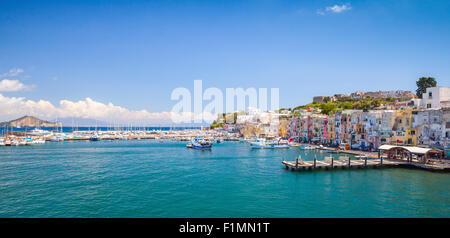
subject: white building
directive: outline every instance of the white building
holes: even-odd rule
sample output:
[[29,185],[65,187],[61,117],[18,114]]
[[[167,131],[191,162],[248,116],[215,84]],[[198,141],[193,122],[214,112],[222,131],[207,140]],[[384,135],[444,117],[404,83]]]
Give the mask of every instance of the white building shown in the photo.
[[438,145],[442,142],[443,136],[443,130],[443,117],[442,110],[436,109],[429,109],[425,110],[421,110],[416,113],[413,113],[413,122],[412,127],[417,130],[417,139],[419,145]]
[[422,98],[423,99],[412,99],[413,103],[414,101],[414,106],[420,109],[439,109],[449,104],[450,102],[450,87],[446,87],[440,86],[439,87],[435,87],[427,88],[425,93],[423,93]]
[[450,135],[450,107],[446,107],[448,108],[443,108],[442,113],[443,111],[442,120],[442,132],[443,144],[445,145],[449,145]]

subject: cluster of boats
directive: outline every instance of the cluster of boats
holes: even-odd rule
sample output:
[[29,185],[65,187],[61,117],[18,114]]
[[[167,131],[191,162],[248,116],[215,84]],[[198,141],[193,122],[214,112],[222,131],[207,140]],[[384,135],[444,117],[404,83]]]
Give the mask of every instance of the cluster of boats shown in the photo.
[[[247,141],[252,149],[282,149],[286,148],[295,147],[302,149],[309,150],[315,149],[315,147],[310,145],[306,145],[290,142],[287,140],[281,138],[277,138],[270,140],[263,138],[258,138],[251,141]],[[186,143],[186,148],[201,149],[211,149],[213,144],[212,140],[201,136],[193,137],[187,145]],[[220,137],[219,139],[215,140],[215,143],[221,143]]]
[[28,137],[27,137],[23,139],[0,139],[0,146],[21,146],[37,144],[44,144],[46,140],[42,139],[38,138],[39,139]]

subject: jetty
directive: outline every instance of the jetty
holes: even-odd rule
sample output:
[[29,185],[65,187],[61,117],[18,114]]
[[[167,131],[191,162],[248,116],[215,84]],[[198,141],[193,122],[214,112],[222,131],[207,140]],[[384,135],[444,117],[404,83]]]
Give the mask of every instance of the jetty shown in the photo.
[[397,167],[408,163],[404,161],[397,161],[385,159],[372,159],[364,158],[366,159],[353,160],[349,157],[337,159],[332,158],[331,156],[329,160],[323,161],[315,159],[312,161],[301,161],[297,159],[296,161],[283,161],[282,164],[285,165],[286,169],[289,169],[293,171],[300,170],[307,170],[326,169],[324,170],[335,169],[358,168],[358,169],[365,168],[391,167]]

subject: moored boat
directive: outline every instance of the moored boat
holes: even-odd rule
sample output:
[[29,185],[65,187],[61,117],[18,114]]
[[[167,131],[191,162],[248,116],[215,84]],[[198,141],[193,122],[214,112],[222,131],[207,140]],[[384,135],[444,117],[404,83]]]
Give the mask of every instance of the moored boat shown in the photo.
[[259,149],[270,148],[273,146],[265,140],[267,139],[261,138],[259,138],[249,142],[251,147],[252,148]]
[[97,134],[93,134],[95,135],[91,136],[89,140],[92,141],[100,141],[100,136]]
[[289,148],[289,147],[288,143],[284,143],[284,142],[280,144],[281,139],[276,139],[271,141],[267,141],[267,140],[263,138],[259,138],[257,139],[249,142],[251,146],[251,148],[258,149],[276,149]]
[[209,140],[209,139],[199,136],[195,137],[191,140],[191,142],[192,148],[197,149],[210,149],[212,148],[212,144]]
[[308,145],[304,145],[300,147],[301,149],[308,150],[313,150],[316,148],[314,146]]

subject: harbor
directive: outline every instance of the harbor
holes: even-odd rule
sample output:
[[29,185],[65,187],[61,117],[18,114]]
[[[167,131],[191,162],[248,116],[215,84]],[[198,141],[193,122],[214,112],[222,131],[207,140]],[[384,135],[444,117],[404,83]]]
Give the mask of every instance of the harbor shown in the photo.
[[213,130],[205,128],[195,128],[191,129],[181,128],[138,128],[110,128],[106,127],[94,128],[89,127],[84,130],[75,130],[71,127],[42,129],[38,128],[17,130],[3,130],[3,137],[0,137],[0,146],[18,146],[41,145],[47,143],[55,143],[67,141],[89,141],[93,143],[100,141],[113,141],[117,140],[124,141],[142,140],[169,141],[178,141],[186,144],[187,148],[212,150],[214,144],[230,141],[236,141],[243,142],[250,149],[269,150],[289,149],[295,151],[304,150],[331,154],[323,160],[304,161],[300,158],[285,161],[283,157],[282,165],[293,171],[314,170],[320,169],[327,170],[356,168],[360,169],[367,168],[416,168],[431,171],[450,172],[450,161],[442,158],[442,153],[437,150],[419,147],[384,145],[379,147],[377,151],[356,150],[349,148],[335,147],[306,143],[300,143],[283,139],[279,137],[255,138],[243,138],[242,134],[223,130]]
[[[35,146],[1,147],[0,166],[2,170],[0,177],[2,189],[0,196],[0,217],[221,217],[225,216],[296,217],[448,217],[449,180],[450,174],[398,167],[393,168],[365,169],[353,168],[356,155],[330,153],[325,150],[293,147],[286,149],[251,149],[249,143],[227,142],[216,144],[209,150],[186,149],[187,141],[171,140],[104,140],[95,142],[87,141],[51,142]],[[282,160],[295,160],[299,155],[307,163],[313,162],[315,156],[318,161],[326,162],[326,157],[334,156],[338,162],[340,156],[350,156],[353,169],[346,168],[301,170],[297,172],[286,170]],[[399,206],[398,201],[404,201],[409,206]]]

